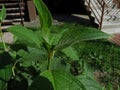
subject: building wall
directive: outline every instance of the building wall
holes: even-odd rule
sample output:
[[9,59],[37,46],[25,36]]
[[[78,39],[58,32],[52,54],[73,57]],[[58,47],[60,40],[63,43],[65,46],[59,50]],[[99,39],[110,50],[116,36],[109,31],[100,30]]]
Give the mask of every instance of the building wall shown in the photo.
[[84,0],[43,0],[48,7],[49,10],[53,13],[84,13],[85,12],[84,7]]
[[[52,13],[79,13],[86,14],[86,12],[84,4],[84,0],[43,0],[47,6],[48,8],[51,12]],[[37,18],[36,13],[35,7],[33,1],[34,0],[24,0],[26,9],[25,12],[26,13],[25,18],[26,21],[32,21],[36,20],[36,16]]]

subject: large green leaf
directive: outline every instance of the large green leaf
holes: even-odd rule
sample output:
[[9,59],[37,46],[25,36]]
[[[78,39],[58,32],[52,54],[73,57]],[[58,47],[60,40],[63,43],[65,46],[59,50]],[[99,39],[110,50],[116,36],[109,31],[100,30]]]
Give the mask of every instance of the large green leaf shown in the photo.
[[38,12],[38,13],[40,20],[41,27],[43,39],[48,43],[49,43],[49,36],[50,32],[49,28],[51,27],[52,23],[52,18],[51,14],[46,6],[43,2],[42,0],[33,0],[35,5]]
[[37,35],[31,30],[28,29],[22,26],[17,26],[19,25],[8,28],[8,31],[12,33],[20,39],[30,44],[34,44],[38,47],[40,47],[41,42]]
[[0,22],[2,22],[6,17],[6,10],[4,5],[2,5],[2,9],[0,13]]
[[50,13],[48,9],[45,4],[44,4],[42,0],[33,0],[38,12],[39,18],[40,18],[41,28],[49,28],[52,24],[52,18]]
[[67,47],[80,41],[90,40],[97,39],[106,38],[110,37],[110,35],[103,32],[97,29],[88,27],[83,27],[85,28],[81,28],[77,30],[70,30],[65,32],[62,37],[58,43],[55,48],[55,49],[59,50],[57,49],[62,49]]
[[[73,76],[70,74],[68,74],[62,71],[54,71],[48,70],[41,73],[42,78],[41,76],[42,79],[41,80],[39,75],[36,79],[35,79],[31,85],[29,90],[86,90],[82,83]],[[45,82],[46,80],[47,84],[46,86]],[[38,80],[39,78],[39,82]],[[44,86],[46,87],[43,87]]]

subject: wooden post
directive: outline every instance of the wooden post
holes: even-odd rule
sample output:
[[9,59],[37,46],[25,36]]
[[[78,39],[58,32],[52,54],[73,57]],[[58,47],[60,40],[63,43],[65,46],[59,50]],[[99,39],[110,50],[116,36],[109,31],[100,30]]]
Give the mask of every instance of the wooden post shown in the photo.
[[29,17],[29,21],[35,21],[37,17],[36,12],[35,6],[34,5],[33,0],[27,0],[28,13]]

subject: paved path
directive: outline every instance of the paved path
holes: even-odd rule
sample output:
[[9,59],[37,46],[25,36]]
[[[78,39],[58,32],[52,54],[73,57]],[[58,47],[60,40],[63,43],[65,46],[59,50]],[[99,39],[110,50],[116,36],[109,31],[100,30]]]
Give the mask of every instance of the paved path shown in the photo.
[[[77,23],[81,23],[79,24],[90,26],[91,24],[91,23],[88,16],[86,15],[70,14],[72,15],[68,14],[53,14],[53,25],[57,25],[56,24],[58,25],[64,22],[75,23],[73,22]],[[28,22],[26,22],[24,23],[26,27],[39,27],[40,25],[39,19],[36,19],[36,21]]]
[[[60,24],[62,24],[64,22],[69,22],[70,23],[72,22],[75,23],[73,22],[77,23],[75,22],[82,24],[82,25],[91,26],[91,23],[88,16],[86,15],[80,15],[76,14],[68,15],[60,14],[62,15],[59,14],[57,15],[53,15],[54,20],[53,21],[53,25]],[[5,42],[10,43],[14,42],[13,41],[13,35],[11,33],[5,32],[3,37],[5,41]],[[31,28],[31,27],[35,28],[34,27],[36,28],[40,26],[40,23],[38,19],[36,21],[28,22],[23,23],[26,24],[24,25]],[[104,31],[105,32],[112,34],[116,33],[120,33],[120,30],[118,29],[115,30],[111,29],[112,30]],[[118,38],[118,37],[119,36],[115,37]],[[119,37],[120,39],[120,34]]]

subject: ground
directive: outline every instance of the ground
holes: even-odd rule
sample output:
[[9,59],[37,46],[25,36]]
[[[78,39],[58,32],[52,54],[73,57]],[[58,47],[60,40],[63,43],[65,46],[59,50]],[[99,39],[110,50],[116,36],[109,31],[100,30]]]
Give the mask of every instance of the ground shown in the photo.
[[[54,17],[53,21],[53,25],[60,24],[62,24],[64,22],[75,23],[73,22],[88,26],[92,26],[92,23],[90,21],[88,16],[86,15],[73,14],[69,15],[71,14],[53,14],[53,19]],[[35,28],[40,26],[40,23],[38,18],[37,17],[36,21],[28,22],[24,22],[24,26],[31,28],[31,27],[34,28],[35,26]],[[13,43],[13,35],[11,33],[5,32],[4,33],[4,37],[3,35],[5,42],[9,43]],[[120,41],[119,37],[120,39],[120,34],[116,34],[113,36],[115,37],[111,39],[111,40],[119,45],[120,45]],[[117,32],[113,30],[112,33],[112,34],[116,33]],[[107,31],[108,33],[109,33],[109,31]],[[111,32],[110,30],[110,34]]]

